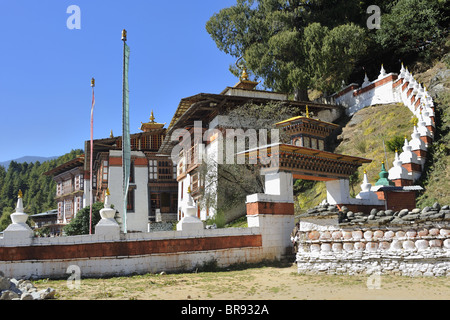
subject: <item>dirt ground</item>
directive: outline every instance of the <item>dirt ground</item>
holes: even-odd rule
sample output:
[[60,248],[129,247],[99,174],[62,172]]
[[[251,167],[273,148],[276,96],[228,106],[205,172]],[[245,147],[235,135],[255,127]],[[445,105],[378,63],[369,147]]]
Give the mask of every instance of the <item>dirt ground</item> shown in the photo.
[[57,299],[62,300],[400,300],[450,300],[450,277],[428,278],[416,278],[384,275],[379,278],[363,276],[311,275],[299,275],[294,263],[280,266],[271,266],[216,272],[188,273],[180,274],[152,274],[104,279],[81,279],[78,289],[73,281],[69,287],[67,280],[40,280],[34,283],[38,289],[53,288],[57,291]]

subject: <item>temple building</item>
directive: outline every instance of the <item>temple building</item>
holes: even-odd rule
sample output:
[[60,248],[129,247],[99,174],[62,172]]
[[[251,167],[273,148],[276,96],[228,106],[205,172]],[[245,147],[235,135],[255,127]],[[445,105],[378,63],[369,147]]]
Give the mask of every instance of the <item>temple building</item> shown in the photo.
[[[225,155],[221,141],[227,140],[228,129],[242,129],[246,135],[245,130],[252,128],[252,119],[248,119],[246,124],[235,122],[227,116],[228,112],[248,103],[263,105],[273,102],[281,103],[294,108],[301,114],[312,112],[324,121],[320,121],[307,117],[299,117],[279,124],[292,134],[292,145],[283,146],[283,154],[290,154],[299,148],[305,150],[303,158],[308,158],[309,164],[313,164],[318,153],[325,157],[323,172],[334,168],[334,162],[346,163],[346,167],[339,167],[336,173],[336,177],[347,177],[361,164],[352,162],[354,158],[346,162],[326,151],[326,137],[339,126],[330,123],[340,117],[343,112],[341,106],[309,102],[289,100],[287,94],[268,91],[256,90],[258,82],[250,81],[244,67],[239,83],[232,87],[228,87],[219,94],[209,94],[201,93],[181,100],[170,125],[165,139],[160,149],[160,153],[168,155],[172,154],[178,156],[177,167],[178,195],[178,220],[183,219],[191,196],[194,200],[198,210],[197,217],[202,220],[206,220],[215,216],[216,210],[220,207],[223,195],[223,185],[217,173],[225,162]],[[224,213],[228,216],[245,214],[246,206],[243,200],[242,208],[234,208]],[[213,164],[207,167],[208,175],[217,177],[206,181],[202,177],[200,164],[205,163]],[[201,205],[205,192],[216,197]],[[309,171],[305,168],[298,176],[308,175]],[[185,132],[184,136],[179,132]]]
[[55,168],[43,174],[50,176],[53,176],[53,178],[56,183],[56,193],[55,198],[57,205],[57,218],[56,224],[59,225],[58,229],[60,230],[65,225],[69,223],[75,216],[77,212],[85,206],[84,199],[84,175],[85,177],[84,167],[85,157],[82,155]]
[[[141,123],[140,133],[130,134],[131,146],[131,164],[130,187],[127,200],[127,232],[147,232],[149,222],[176,219],[177,205],[177,192],[176,171],[170,157],[158,155],[158,151],[165,137],[166,131],[165,124],[155,122],[155,118],[152,111],[149,123]],[[111,131],[110,138],[93,140],[93,173],[92,177],[93,195],[93,203],[104,200],[106,191],[109,187],[111,201],[118,213],[117,218],[119,223],[123,223],[122,159],[122,136],[115,137]],[[79,210],[90,205],[90,141],[85,141],[85,155],[60,166],[45,174],[53,175],[58,184],[56,197],[58,204],[58,222],[64,224],[70,222]]]

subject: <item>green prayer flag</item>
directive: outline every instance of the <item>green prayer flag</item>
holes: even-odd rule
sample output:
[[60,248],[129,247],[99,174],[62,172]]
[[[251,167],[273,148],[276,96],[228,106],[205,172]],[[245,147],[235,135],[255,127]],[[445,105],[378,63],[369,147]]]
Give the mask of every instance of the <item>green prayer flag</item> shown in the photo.
[[130,49],[124,41],[124,59],[123,82],[123,131],[122,154],[123,178],[123,209],[124,229],[124,233],[127,233],[127,213],[128,195],[130,178],[131,156],[130,130],[129,117],[129,88],[128,77],[129,65]]

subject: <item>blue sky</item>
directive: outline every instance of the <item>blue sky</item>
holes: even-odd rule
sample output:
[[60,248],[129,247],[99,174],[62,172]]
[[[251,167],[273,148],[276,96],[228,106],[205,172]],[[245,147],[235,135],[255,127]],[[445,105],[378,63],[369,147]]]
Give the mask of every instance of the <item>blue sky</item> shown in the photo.
[[[122,135],[122,74],[123,44],[121,40],[121,30],[125,28],[128,32],[128,44],[131,49],[129,78],[130,86],[130,125],[132,134],[138,132],[141,122],[147,122],[153,108],[157,122],[169,124],[181,99],[201,92],[210,93],[219,93],[227,86],[233,85],[239,80],[229,72],[229,65],[234,63],[235,59],[219,51],[205,28],[206,21],[221,9],[235,4],[236,0],[147,1],[141,0],[118,1],[82,0],[1,0],[0,5],[0,28],[2,32],[0,84],[0,162],[28,155],[39,156],[59,156],[78,148],[84,148],[84,141],[90,139],[91,77],[96,78],[94,124],[94,139],[107,138],[112,130],[116,136]],[[79,30],[67,28],[67,21],[72,14],[66,12],[69,5],[77,5],[81,12]]]

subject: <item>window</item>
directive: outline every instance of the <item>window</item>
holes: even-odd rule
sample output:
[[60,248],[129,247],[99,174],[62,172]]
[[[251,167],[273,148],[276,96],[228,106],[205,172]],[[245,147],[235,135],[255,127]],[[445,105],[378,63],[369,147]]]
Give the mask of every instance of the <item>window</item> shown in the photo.
[[313,149],[317,149],[317,139],[313,138],[311,138],[311,148]]
[[319,140],[319,150],[324,151],[324,141],[323,140]]
[[173,176],[172,170],[173,166],[171,161],[158,161],[158,169],[159,179],[162,180],[171,180]]
[[128,191],[127,200],[127,212],[134,212],[135,210],[135,192],[134,188]]
[[157,164],[157,160],[149,160],[149,180],[157,180],[158,178]]
[[134,161],[131,161],[130,168],[130,177],[129,181],[130,183],[134,183],[135,181],[135,170]]
[[177,166],[174,162],[173,164],[173,179],[176,180],[177,178]]
[[302,138],[304,139],[304,147],[309,148],[311,147],[310,140],[310,139],[311,138],[307,137]]

